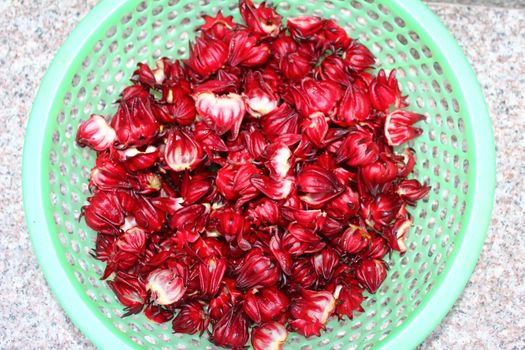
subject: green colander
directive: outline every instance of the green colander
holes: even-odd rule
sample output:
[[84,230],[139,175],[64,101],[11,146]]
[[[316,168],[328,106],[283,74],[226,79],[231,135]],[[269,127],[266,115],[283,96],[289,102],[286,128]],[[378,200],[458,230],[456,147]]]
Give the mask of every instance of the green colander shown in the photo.
[[[351,320],[332,320],[321,337],[307,339],[291,333],[286,349],[408,349],[416,347],[441,321],[463,289],[475,265],[485,238],[491,212],[495,183],[495,152],[490,121],[482,94],[474,73],[451,35],[425,5],[416,0],[276,0],[276,8],[285,17],[306,14],[335,19],[355,38],[366,44],[378,58],[380,66],[387,69],[396,68],[404,93],[408,94],[413,110],[427,115],[424,134],[413,143],[418,159],[415,176],[433,186],[430,195],[413,210],[415,224],[408,238],[409,250],[404,256],[392,255],[390,275],[377,293],[369,296],[364,305],[365,311]],[[237,0],[104,0],[86,17],[59,51],[41,84],[28,124],[23,157],[23,189],[26,218],[35,250],[48,282],[60,302],[76,325],[101,349],[213,349],[213,345],[204,337],[172,334],[170,324],[154,325],[141,314],[121,319],[122,307],[103,281],[98,280],[104,266],[89,256],[96,234],[77,218],[89,192],[86,182],[95,158],[94,152],[79,148],[75,142],[76,127],[92,113],[110,116],[115,112],[115,101],[139,61],[153,63],[159,57],[183,58],[188,56],[188,43],[195,37],[195,29],[202,23],[201,14],[214,14],[220,9],[227,15],[238,17]]]

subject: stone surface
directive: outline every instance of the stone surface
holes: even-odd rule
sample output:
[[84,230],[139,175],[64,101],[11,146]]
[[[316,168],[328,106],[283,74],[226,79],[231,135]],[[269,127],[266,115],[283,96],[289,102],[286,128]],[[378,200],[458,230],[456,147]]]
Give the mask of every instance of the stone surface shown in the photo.
[[[523,134],[525,130],[525,60],[525,10],[477,6],[449,5],[432,3],[431,7],[459,41],[473,65],[483,87],[494,123],[498,160],[496,201],[491,227],[478,265],[463,294],[443,322],[422,345],[419,349],[525,349],[525,343],[525,239],[524,235],[525,145]],[[52,296],[39,268],[30,243],[24,221],[21,199],[21,154],[26,122],[39,83],[55,52],[77,23],[94,5],[94,0],[43,1],[3,0],[0,4],[0,119],[3,126],[0,137],[0,220],[0,252],[0,349],[94,349],[93,345],[75,327]],[[524,1],[504,1],[506,5],[519,6]]]

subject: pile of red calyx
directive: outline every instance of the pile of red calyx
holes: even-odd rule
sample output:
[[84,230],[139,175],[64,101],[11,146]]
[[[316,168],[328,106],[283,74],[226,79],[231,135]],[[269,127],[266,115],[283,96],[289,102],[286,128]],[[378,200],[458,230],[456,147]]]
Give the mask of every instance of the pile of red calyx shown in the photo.
[[284,28],[280,14],[265,4],[255,5],[249,0],[239,1],[243,25],[220,13],[215,17],[204,16],[205,21],[186,61],[159,60],[154,67],[139,63],[129,86],[123,89],[116,113],[109,124],[100,115],[93,115],[78,128],[77,142],[98,152],[89,182],[93,194],[82,211],[87,224],[98,233],[93,256],[107,264],[103,276],[129,315],[142,312],[154,322],[172,322],[174,332],[193,334],[208,331],[214,344],[235,349],[243,348],[250,338],[255,349],[281,349],[290,330],[307,337],[319,335],[332,315],[351,318],[354,311],[362,311],[363,292],[375,293],[385,279],[388,267],[383,258],[392,251],[406,252],[405,237],[413,222],[407,208],[426,195],[430,188],[409,177],[415,164],[414,153],[409,147],[393,150],[422,133],[414,124],[425,117],[404,109],[408,104],[399,87],[394,72],[373,74],[374,56],[365,46],[351,39],[335,21],[312,17],[288,18]]

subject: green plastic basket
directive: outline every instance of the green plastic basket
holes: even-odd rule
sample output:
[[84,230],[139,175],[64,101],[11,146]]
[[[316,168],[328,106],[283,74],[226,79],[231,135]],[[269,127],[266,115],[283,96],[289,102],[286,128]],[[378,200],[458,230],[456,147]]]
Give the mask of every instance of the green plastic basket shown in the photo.
[[[416,0],[328,0],[288,0],[275,2],[283,17],[307,14],[333,18],[343,25],[351,35],[367,45],[378,57],[380,66],[387,69],[396,68],[403,91],[409,95],[413,109],[428,116],[423,135],[412,144],[417,151],[416,176],[433,186],[430,195],[413,210],[415,225],[408,238],[410,250],[402,257],[394,254],[391,261],[392,267],[386,281],[376,295],[369,296],[364,306],[366,311],[352,320],[332,321],[320,338],[304,338],[291,333],[286,348],[301,349],[408,349],[416,347],[438,324],[452,306],[464,287],[477,261],[490,219],[495,183],[495,152],[490,121],[482,94],[474,73],[451,35],[425,5]],[[152,63],[161,56],[186,57],[196,27],[203,23],[201,13],[215,13],[221,8],[226,15],[237,14],[237,0],[149,0],[104,0],[86,17],[59,51],[41,84],[28,124],[23,157],[23,187],[26,218],[35,250],[48,282],[61,304],[78,327],[101,349],[210,349],[215,347],[205,338],[171,333],[170,325],[153,325],[142,314],[121,319],[122,307],[100,277],[103,265],[89,256],[96,234],[78,220],[80,209],[89,193],[86,180],[94,163],[94,153],[76,146],[75,135],[78,124],[93,112],[110,116],[115,110],[114,101],[139,61]]]

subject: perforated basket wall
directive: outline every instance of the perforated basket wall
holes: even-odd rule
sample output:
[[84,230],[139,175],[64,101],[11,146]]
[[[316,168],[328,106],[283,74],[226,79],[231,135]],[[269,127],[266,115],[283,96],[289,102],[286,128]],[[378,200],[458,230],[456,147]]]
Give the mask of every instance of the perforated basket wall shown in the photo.
[[[201,13],[214,14],[221,8],[226,15],[237,15],[235,0],[197,1],[171,0],[153,0],[145,2],[130,0],[102,4],[111,9],[110,13],[97,12],[106,17],[86,32],[73,34],[81,42],[69,43],[70,47],[82,46],[69,57],[60,82],[44,82],[55,86],[54,90],[39,93],[50,94],[47,113],[32,132],[42,134],[42,148],[36,151],[26,149],[25,157],[37,157],[36,165],[25,164],[25,186],[31,186],[27,177],[42,175],[38,183],[38,193],[25,196],[28,221],[39,257],[51,285],[71,315],[80,304],[93,314],[90,323],[81,321],[89,315],[73,315],[74,319],[96,344],[108,347],[108,339],[100,339],[90,327],[101,326],[122,344],[131,347],[158,349],[208,349],[213,347],[205,337],[172,334],[169,325],[153,325],[142,315],[122,318],[122,307],[100,277],[103,266],[88,255],[94,244],[95,234],[79,219],[80,208],[89,194],[86,182],[94,162],[94,152],[77,147],[74,138],[78,124],[93,112],[109,116],[115,112],[114,102],[138,62],[152,63],[161,56],[182,58],[188,55],[188,42],[194,38],[194,29],[201,24]],[[344,1],[288,0],[277,2],[277,9],[284,17],[306,14],[332,18],[338,21],[351,35],[367,45],[379,59],[378,66],[388,69],[396,68],[404,93],[408,95],[413,109],[427,116],[423,135],[412,145],[417,152],[416,176],[432,186],[431,194],[413,210],[415,224],[408,238],[410,250],[402,257],[394,254],[390,262],[392,267],[386,281],[377,294],[368,298],[363,307],[367,310],[352,320],[332,321],[321,338],[306,339],[294,334],[289,338],[288,347],[296,349],[364,349],[385,344],[393,338],[401,336],[403,327],[413,321],[419,309],[432,301],[432,293],[444,279],[463,239],[465,227],[470,221],[473,195],[471,185],[478,175],[471,169],[478,156],[473,147],[473,116],[467,113],[465,92],[436,44],[404,10],[401,1]],[[31,221],[33,205],[42,206],[42,226],[36,227],[38,220]],[[72,299],[60,297],[62,288],[72,288],[77,305],[71,305]],[[54,270],[45,264],[48,257],[59,262],[59,268]],[[39,242],[40,234],[51,242],[46,250]],[[423,333],[428,333],[444,314],[445,309]],[[27,174],[31,166],[36,166],[38,174]],[[403,335],[420,340],[424,335]],[[442,303],[447,309],[453,301]],[[407,338],[407,345],[417,343]],[[479,239],[484,238],[482,226]],[[471,256],[475,260],[479,250]]]

